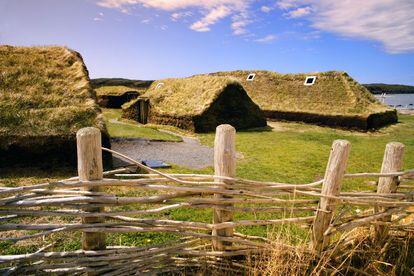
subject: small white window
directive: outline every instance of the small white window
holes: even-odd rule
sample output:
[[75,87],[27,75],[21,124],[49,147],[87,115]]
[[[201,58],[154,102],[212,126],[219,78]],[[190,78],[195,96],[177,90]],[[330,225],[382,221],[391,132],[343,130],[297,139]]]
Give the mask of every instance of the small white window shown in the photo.
[[163,85],[164,87],[164,83],[160,83],[162,82],[158,83],[156,86],[156,89],[158,89],[162,87]]
[[251,73],[250,73],[247,78],[246,80],[249,81],[253,81],[256,75],[257,74]]
[[314,84],[316,80],[316,76],[307,76],[305,80],[304,85],[309,86]]

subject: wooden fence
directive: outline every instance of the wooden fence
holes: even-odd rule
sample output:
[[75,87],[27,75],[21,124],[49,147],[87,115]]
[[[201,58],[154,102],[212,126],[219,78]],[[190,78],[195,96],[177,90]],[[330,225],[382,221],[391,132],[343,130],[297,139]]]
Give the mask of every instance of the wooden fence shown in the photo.
[[[169,174],[147,167],[124,155],[109,149],[101,148],[100,131],[94,128],[81,129],[77,134],[78,162],[78,176],[54,182],[25,186],[0,188],[0,230],[5,233],[0,240],[16,242],[48,236],[56,233],[82,231],[82,250],[54,252],[44,247],[34,253],[0,256],[1,272],[12,275],[36,273],[128,275],[134,273],[141,274],[177,270],[183,267],[207,265],[212,268],[244,269],[243,265],[227,257],[248,255],[271,250],[271,241],[263,237],[249,236],[237,232],[239,227],[291,224],[299,224],[312,229],[312,246],[317,253],[329,247],[331,238],[338,233],[349,231],[357,227],[373,227],[378,241],[387,236],[388,231],[398,229],[413,229],[414,223],[401,223],[401,219],[409,217],[414,205],[413,186],[409,185],[414,175],[414,171],[401,171],[404,145],[393,142],[386,146],[381,172],[346,174],[346,168],[351,144],[344,140],[334,140],[323,180],[300,184],[257,181],[236,178],[235,129],[228,125],[222,125],[217,128],[214,150],[214,175],[190,174]],[[165,232],[180,235],[180,239],[161,245],[134,247],[107,245],[105,236],[110,233],[126,233],[130,232]],[[211,223],[196,221],[180,221],[169,219],[155,219],[154,214],[164,218],[169,211],[182,208],[211,208],[213,212]],[[126,168],[103,172],[102,161],[102,149],[148,172],[134,175]],[[378,178],[378,188],[371,191],[342,192],[340,187],[344,178],[368,178]],[[236,220],[234,214],[239,212],[256,213],[264,212],[274,214],[275,219],[257,220]],[[150,192],[143,196],[119,196],[113,192],[123,187],[131,190],[146,190]],[[56,224],[39,222],[39,218],[67,217]],[[70,218],[78,223],[64,223]],[[234,264],[231,268],[224,261]],[[287,217],[280,214],[294,214]],[[347,206],[346,211],[339,207]],[[355,212],[358,208],[365,211]],[[129,205],[127,209],[119,207]]]

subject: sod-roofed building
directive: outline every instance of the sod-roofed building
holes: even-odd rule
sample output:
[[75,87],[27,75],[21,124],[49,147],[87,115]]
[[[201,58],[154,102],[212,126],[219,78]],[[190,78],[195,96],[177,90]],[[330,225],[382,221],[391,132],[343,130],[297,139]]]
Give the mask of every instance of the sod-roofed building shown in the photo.
[[209,75],[233,77],[240,81],[250,97],[264,112],[266,117],[270,119],[300,121],[329,126],[351,128],[366,130],[381,127],[398,121],[396,111],[380,103],[368,90],[353,79],[345,72],[330,71],[321,73],[299,74],[283,74],[267,71],[232,71],[213,73]]
[[123,104],[137,98],[141,93],[135,89],[131,87],[123,86],[102,86],[95,89],[97,97],[97,102],[101,107],[108,108],[121,108]]
[[145,93],[153,81],[149,80],[134,80],[119,78],[100,78],[96,79],[92,79],[91,84],[92,88],[96,91],[98,104],[102,107],[109,108],[120,108],[123,104],[132,100],[136,98],[140,95]]
[[181,128],[191,130],[197,132],[205,132],[214,131],[217,126],[221,124],[231,124],[237,129],[242,129],[266,126],[266,121],[262,112],[258,106],[250,99],[243,87],[239,82],[231,78],[207,76],[196,76],[192,77],[179,79],[167,79],[154,82],[143,96],[123,106],[124,117],[137,120],[142,123],[162,124],[171,125]]
[[[76,131],[83,127],[94,126],[102,131],[104,145],[109,146],[109,139],[100,110],[96,104],[94,91],[90,88],[88,73],[81,56],[77,53],[64,47],[22,47],[0,46],[0,166],[9,166],[17,164],[35,166],[76,164]],[[104,159],[109,163],[109,155]]]

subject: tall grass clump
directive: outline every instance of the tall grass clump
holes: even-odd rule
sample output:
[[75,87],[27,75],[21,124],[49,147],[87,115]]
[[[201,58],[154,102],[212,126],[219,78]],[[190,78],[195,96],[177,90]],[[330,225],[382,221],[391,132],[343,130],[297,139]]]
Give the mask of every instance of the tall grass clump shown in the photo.
[[249,273],[255,275],[385,275],[411,275],[414,271],[414,257],[411,252],[414,250],[414,242],[412,233],[408,232],[401,233],[397,232],[391,232],[387,239],[380,241],[376,240],[372,234],[372,229],[364,227],[354,229],[337,237],[325,251],[318,253],[312,250],[310,238],[311,238],[311,231],[306,235],[299,238],[297,236],[293,242],[292,227],[282,227],[268,234],[272,241],[270,250],[253,259],[252,269]]

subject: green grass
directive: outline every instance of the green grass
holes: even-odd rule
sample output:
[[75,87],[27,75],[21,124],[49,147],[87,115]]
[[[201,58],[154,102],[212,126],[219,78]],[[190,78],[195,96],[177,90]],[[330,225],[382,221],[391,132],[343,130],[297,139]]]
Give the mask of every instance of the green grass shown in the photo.
[[[236,138],[236,148],[240,155],[237,161],[237,177],[267,181],[278,181],[290,183],[307,183],[323,177],[332,142],[336,139],[345,139],[350,141],[352,145],[347,172],[378,172],[381,166],[384,149],[387,142],[396,141],[403,142],[406,146],[404,158],[404,169],[414,168],[414,116],[400,115],[400,123],[383,129],[381,131],[364,133],[340,130],[297,123],[270,123],[274,130],[264,129],[238,132]],[[7,186],[14,186],[32,184],[70,176],[75,173],[74,171],[55,173],[32,169],[28,171],[20,170],[11,170],[0,173],[0,183]],[[107,240],[111,245],[140,245],[158,243],[177,238],[173,234],[155,233],[127,233],[129,234],[108,235]],[[213,212],[209,209],[197,209],[183,208],[155,215],[149,217],[211,222]],[[46,238],[45,242],[39,239],[31,243],[0,243],[0,253],[5,254],[10,254],[14,252],[32,252],[37,248],[49,243],[52,238]],[[80,244],[79,234],[60,234],[52,237],[60,240],[54,250],[79,248]],[[236,230],[245,234],[265,236],[275,231],[280,231],[281,227],[261,226],[255,227],[241,227]],[[235,218],[239,220],[244,219],[262,219],[279,218],[289,214],[273,213],[256,214],[252,213],[236,213]],[[363,180],[345,180],[343,186],[343,190],[365,190],[370,188]],[[150,193],[136,189],[114,188],[110,191],[118,195],[139,196]],[[308,231],[292,225],[289,229],[292,241],[299,241],[309,235]],[[201,170],[192,170],[174,166],[164,172],[203,173],[213,173],[213,168],[209,167]],[[212,146],[214,142],[214,133],[196,135],[204,144]],[[146,205],[129,205],[121,209],[147,208]],[[115,116],[115,111],[105,110],[107,117]]]
[[103,113],[106,125],[110,136],[116,138],[116,137],[131,138],[142,138],[154,140],[171,141],[176,142],[183,141],[180,137],[168,133],[162,132],[155,128],[142,125],[134,121],[130,120],[121,119],[122,111],[119,109],[103,109]]
[[[281,181],[291,183],[301,183],[310,182],[323,177],[332,142],[337,139],[345,139],[351,142],[352,146],[348,166],[348,172],[376,172],[380,171],[385,145],[389,142],[394,141],[403,142],[406,146],[404,158],[404,168],[414,168],[414,116],[406,115],[400,115],[400,123],[388,127],[376,132],[369,132],[365,133],[332,129],[327,127],[320,127],[297,123],[274,123],[275,131],[255,131],[237,132],[236,145],[237,150],[243,154],[244,158],[238,160],[237,173],[239,177],[251,179]],[[200,138],[205,144],[213,145],[214,134],[201,134]],[[356,186],[356,182],[346,180],[343,189],[359,189],[364,188]]]

